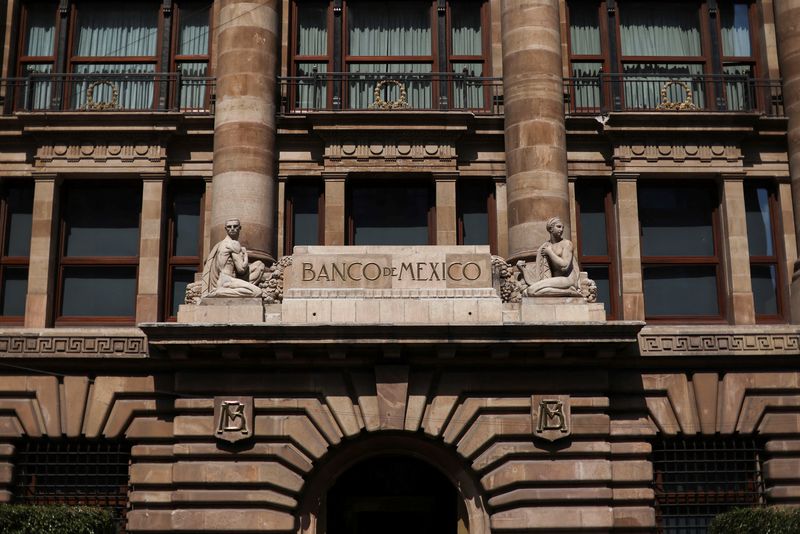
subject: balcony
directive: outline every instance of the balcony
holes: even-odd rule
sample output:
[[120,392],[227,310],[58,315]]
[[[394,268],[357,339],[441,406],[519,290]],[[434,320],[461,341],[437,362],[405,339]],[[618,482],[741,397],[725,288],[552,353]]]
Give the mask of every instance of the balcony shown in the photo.
[[483,115],[501,116],[503,112],[502,89],[502,78],[478,77],[462,73],[397,73],[314,72],[311,76],[279,77],[280,100],[279,115],[302,114],[319,111],[438,111],[460,111]]
[[0,109],[5,116],[18,112],[172,112],[196,114],[213,114],[215,82],[214,77],[199,77],[185,76],[178,73],[110,74],[73,74],[33,73],[25,78],[8,78],[0,80]]
[[758,79],[737,75],[708,75],[640,74],[600,74],[594,77],[585,76],[564,79],[565,115],[596,115],[610,112],[681,111],[754,113],[772,117],[785,117],[781,80]]

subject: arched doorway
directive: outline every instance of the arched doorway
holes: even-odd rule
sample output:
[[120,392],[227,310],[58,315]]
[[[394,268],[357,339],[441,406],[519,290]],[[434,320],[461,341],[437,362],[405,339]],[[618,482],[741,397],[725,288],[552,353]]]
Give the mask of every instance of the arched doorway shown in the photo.
[[405,534],[412,532],[419,534],[464,534],[468,532],[466,513],[456,490],[448,478],[425,461],[410,456],[389,455],[370,458],[357,463],[340,475],[327,493],[326,504],[326,534]]
[[[462,458],[441,444],[417,435],[389,432],[362,435],[335,448],[328,453],[310,476],[302,492],[298,514],[297,534],[332,534],[410,532],[417,534],[432,532],[436,534],[490,534],[489,518],[479,482]],[[393,507],[425,514],[430,508],[428,499],[433,498],[433,502],[445,502],[441,510],[437,510],[448,523],[444,528],[424,531],[416,526],[410,529],[382,511],[388,507],[380,505],[380,499],[362,499],[362,496],[375,496],[379,490],[388,486],[389,490],[383,496],[383,504],[391,503]],[[378,528],[350,531],[335,531],[337,519],[335,515],[346,516],[348,508],[367,521],[385,521]],[[405,491],[391,488],[392,481],[402,479]],[[329,509],[333,524],[328,529]],[[338,500],[339,504],[328,504],[329,499]],[[382,472],[382,475],[369,475],[370,471]],[[397,528],[389,530],[396,522]],[[410,496],[408,488],[414,488]]]

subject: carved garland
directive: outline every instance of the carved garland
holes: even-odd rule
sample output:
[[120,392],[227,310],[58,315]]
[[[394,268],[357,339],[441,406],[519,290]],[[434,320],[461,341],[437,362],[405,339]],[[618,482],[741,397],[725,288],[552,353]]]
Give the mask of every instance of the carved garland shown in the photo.
[[[119,90],[115,83],[105,80],[101,80],[90,83],[87,89],[85,110],[90,110],[101,111],[119,109]],[[111,99],[109,102],[95,102],[94,97],[95,88],[102,85],[109,86],[112,92]]]
[[[383,109],[387,110],[402,109],[410,107],[407,101],[407,91],[404,83],[398,80],[389,79],[385,79],[378,82],[375,87],[373,92],[374,102],[368,107],[371,109]],[[391,84],[396,85],[399,89],[399,99],[386,101],[382,99],[382,91],[385,84]]]
[[[660,91],[661,102],[656,108],[660,110],[675,110],[679,111],[684,110],[696,110],[697,106],[693,104],[693,100],[692,91],[687,83],[680,81],[671,80],[664,83]],[[668,96],[668,89],[674,85],[680,85],[686,93],[686,97],[683,102],[671,102]]]

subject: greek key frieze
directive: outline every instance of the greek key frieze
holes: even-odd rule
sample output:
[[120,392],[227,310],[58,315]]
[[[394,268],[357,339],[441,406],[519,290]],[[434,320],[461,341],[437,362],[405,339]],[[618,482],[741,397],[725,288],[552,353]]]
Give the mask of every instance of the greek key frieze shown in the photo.
[[644,356],[652,355],[687,354],[720,355],[729,354],[756,355],[766,351],[773,355],[777,354],[796,355],[800,350],[800,333],[787,333],[739,333],[717,334],[653,334],[647,333],[641,334],[639,339],[640,353]]
[[14,357],[37,356],[83,356],[144,355],[147,351],[145,336],[72,336],[5,335],[0,337],[0,356]]

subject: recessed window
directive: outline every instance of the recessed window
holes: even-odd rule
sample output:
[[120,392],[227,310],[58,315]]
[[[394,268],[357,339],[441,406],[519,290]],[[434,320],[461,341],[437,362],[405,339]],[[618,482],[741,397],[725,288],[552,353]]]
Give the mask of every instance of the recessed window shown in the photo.
[[[153,0],[141,0],[130,2],[102,2],[95,0],[78,0],[70,3],[70,16],[63,19],[59,16],[56,2],[25,2],[22,9],[18,76],[31,77],[15,100],[17,106],[27,110],[98,110],[111,109],[130,110],[173,109],[190,110],[207,109],[208,101],[206,93],[209,51],[209,4],[200,0],[184,0],[173,3],[172,17],[163,16],[161,2]],[[68,76],[50,76],[61,61]],[[156,73],[175,72],[180,73],[180,84],[176,78]],[[162,59],[161,49],[167,42],[170,52]]]
[[193,282],[197,273],[202,271],[201,249],[202,235],[204,184],[196,179],[171,182],[169,188],[168,214],[167,271],[166,282],[167,292],[165,317],[171,319],[177,316],[178,306],[184,302],[187,285]]
[[[297,110],[325,108],[332,105],[349,109],[371,109],[377,95],[385,101],[404,99],[410,109],[437,109],[441,108],[484,109],[487,96],[480,78],[487,73],[487,2],[475,0],[451,0],[444,3],[446,16],[440,16],[439,3],[428,0],[395,0],[381,3],[364,0],[343,0],[341,9],[334,10],[332,1],[294,0],[293,5],[292,74],[298,78],[291,88],[292,107]],[[333,72],[343,73],[335,76],[327,75]],[[449,75],[432,75],[441,72]]]
[[756,318],[763,321],[780,320],[782,315],[781,275],[778,258],[778,242],[775,230],[774,216],[776,200],[773,188],[766,182],[747,182],[744,187],[751,279]]
[[432,223],[433,213],[431,183],[423,181],[406,181],[398,183],[377,183],[373,182],[359,182],[350,184],[348,209],[349,213],[350,238],[349,243],[355,245],[424,245],[433,244],[434,227]]
[[580,266],[596,284],[598,289],[597,301],[604,304],[608,318],[612,319],[616,317],[616,278],[615,243],[612,218],[613,203],[610,185],[607,181],[584,180],[576,183],[575,191],[578,216],[578,258]]
[[491,252],[496,254],[496,208],[493,182],[489,180],[467,180],[457,181],[457,207],[458,229],[457,242],[461,245],[490,245]]
[[140,183],[103,181],[65,183],[61,203],[61,241],[58,313],[57,322],[64,323],[69,321],[134,322],[142,188]]
[[717,515],[734,508],[754,506],[763,503],[763,483],[761,477],[761,448],[755,440],[742,437],[667,438],[653,444],[654,489],[656,502],[656,514],[659,532],[663,534],[706,534],[709,523]]
[[4,322],[15,322],[22,323],[24,316],[27,291],[33,204],[33,183],[11,182],[4,183],[0,188],[0,215],[2,223],[2,234],[0,262],[0,319]]
[[724,316],[721,301],[719,248],[717,242],[717,217],[718,197],[715,183],[674,183],[670,184],[640,183],[638,189],[643,281],[646,319],[682,320],[687,318],[704,319],[720,319]]
[[286,195],[285,254],[291,255],[294,246],[313,245],[322,245],[324,240],[324,228],[323,209],[324,205],[323,184],[317,180],[295,180],[287,184]]
[[126,509],[128,505],[130,446],[122,442],[110,440],[69,439],[55,440],[44,438],[29,438],[17,443],[15,448],[13,498],[14,503],[34,505],[95,506],[110,509],[114,515],[120,532],[124,530]]
[[670,109],[671,104],[690,104],[699,109],[738,111],[751,111],[766,103],[759,103],[760,89],[754,83],[757,55],[750,28],[755,4],[747,0],[719,0],[716,10],[710,9],[709,3],[695,0],[669,2],[669,9],[654,9],[651,2],[640,0],[568,0],[569,41],[571,76],[569,83],[569,111],[579,113],[594,113],[600,110]]

